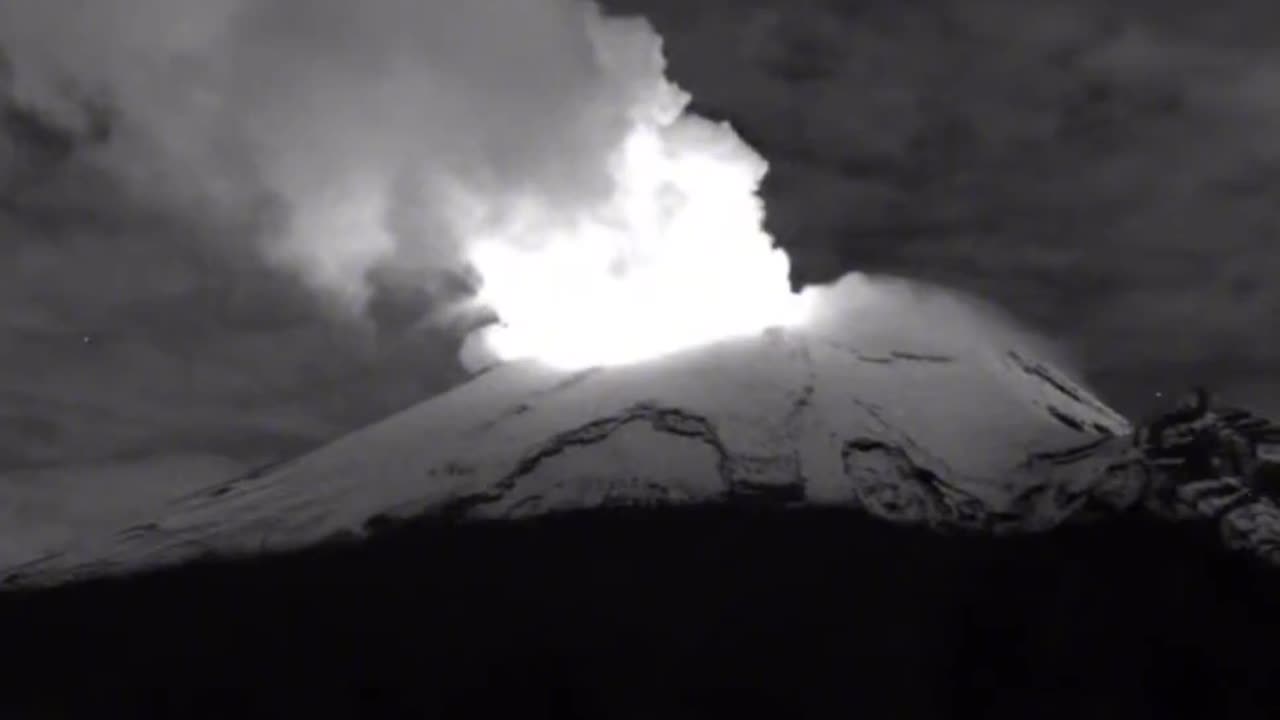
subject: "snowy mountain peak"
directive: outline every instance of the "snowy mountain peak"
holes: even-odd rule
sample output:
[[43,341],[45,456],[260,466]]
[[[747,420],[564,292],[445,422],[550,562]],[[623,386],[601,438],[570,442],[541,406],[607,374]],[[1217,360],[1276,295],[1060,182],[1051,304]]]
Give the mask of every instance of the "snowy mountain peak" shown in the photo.
[[337,536],[358,535],[400,518],[436,513],[463,518],[511,518],[598,506],[714,502],[757,502],[855,507],[898,522],[926,523],[939,528],[1004,532],[1048,529],[1095,501],[1121,504],[1134,501],[1134,486],[1125,462],[1130,424],[1060,372],[1020,350],[946,346],[841,328],[775,330],[636,365],[563,373],[524,363],[497,367],[446,393],[288,463],[203,490],[171,504],[154,520],[13,569],[9,582],[39,582],[168,564],[209,553],[250,553],[303,546]]

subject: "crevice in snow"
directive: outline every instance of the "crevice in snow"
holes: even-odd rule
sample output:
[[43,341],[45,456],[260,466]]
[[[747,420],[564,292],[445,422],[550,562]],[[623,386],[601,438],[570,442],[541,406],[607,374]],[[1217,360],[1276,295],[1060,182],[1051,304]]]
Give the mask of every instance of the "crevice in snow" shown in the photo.
[[525,414],[534,408],[538,400],[551,395],[557,394],[583,382],[602,371],[597,367],[578,371],[568,375],[549,387],[528,393],[523,400],[503,410],[496,416],[470,428],[470,432],[475,433],[488,431],[508,420]]
[[244,484],[265,478],[296,464],[301,458],[284,458],[254,468],[248,472],[223,482],[218,483],[187,495],[181,496],[172,501],[171,505],[180,505],[193,500],[203,500],[223,498],[232,492],[241,489]]
[[901,445],[910,449],[914,457],[926,460],[944,474],[954,475],[954,470],[946,461],[929,452],[925,447],[914,439],[901,427],[901,423],[893,423],[884,416],[884,409],[877,404],[857,398],[853,398],[853,403],[879,424],[881,432],[887,436],[897,438]]
[[30,576],[33,569],[37,569],[46,563],[54,562],[67,555],[63,550],[45,553],[34,559],[11,568],[10,572],[5,575],[0,585],[7,586],[16,586],[23,582]]
[[852,355],[862,362],[885,365],[889,365],[899,361],[932,364],[947,364],[957,362],[958,358],[950,355],[897,350],[891,350],[886,354],[873,354],[839,341],[824,338],[817,341],[822,344]]
[[1088,401],[1083,394],[1070,385],[1064,380],[1057,377],[1044,366],[1026,358],[1016,351],[1010,350],[1007,354],[1022,371],[1048,384],[1053,387],[1064,395],[1081,404],[1088,405]]
[[1047,463],[1057,465],[1066,465],[1090,459],[1095,451],[1112,439],[1109,437],[1103,437],[1084,444],[1056,451],[1048,451],[1030,454],[1022,467],[1028,468],[1037,463]]
[[1007,355],[1018,369],[1030,376],[1049,385],[1063,395],[1082,406],[1087,407],[1109,417],[1117,417],[1115,413],[1093,398],[1090,394],[1067,379],[1060,376],[1044,364],[1030,360],[1014,350],[1009,350]]
[[936,473],[915,463],[911,456],[900,448],[876,439],[861,437],[846,441],[842,450],[842,460],[846,478],[853,483],[858,500],[866,509],[874,514],[900,521],[946,523],[968,528],[979,528],[987,524],[989,511],[980,500],[948,484]]
[[117,534],[118,538],[126,540],[160,531],[161,527],[158,523],[152,522],[131,526],[121,531]]
[[1088,424],[1095,432],[1107,437],[1115,437],[1116,433],[1111,429],[1097,422],[1092,422]]
[[1087,432],[1087,428],[1083,422],[1075,418],[1053,405],[1047,405],[1046,408],[1050,416],[1057,421],[1067,427],[1077,432],[1083,433]]
[[[702,416],[679,408],[661,407],[641,402],[616,415],[594,421],[554,436],[527,454],[499,481],[482,492],[456,499],[441,509],[441,514],[453,517],[465,517],[473,514],[478,508],[498,502],[510,496],[525,478],[534,474],[544,463],[573,449],[595,445],[604,442],[630,423],[647,422],[655,431],[679,437],[695,439],[710,448],[716,456],[716,469],[726,499],[757,503],[784,504],[804,501],[806,494],[806,483],[797,453],[778,455],[754,455],[730,452],[714,423]],[[802,391],[796,401],[798,407],[806,406],[813,391],[811,387]],[[539,501],[532,497],[519,500],[508,512],[518,511],[520,505]],[[778,482],[778,478],[787,478],[785,482]]]
[[471,429],[471,433],[485,432],[491,430],[509,419],[523,415],[533,409],[532,405],[526,402],[521,402],[505,409],[496,416],[481,423]]
[[928,354],[894,350],[890,354],[893,359],[918,362],[943,364],[955,362],[955,358],[951,356],[939,354]]
[[727,492],[732,493],[736,477],[745,470],[750,461],[735,460],[726,449],[713,423],[701,416],[681,409],[660,407],[641,402],[616,415],[600,419],[555,435],[524,456],[503,478],[483,492],[462,497],[445,504],[438,513],[447,517],[465,517],[481,506],[499,501],[515,490],[523,478],[532,474],[541,464],[574,448],[589,446],[605,441],[624,426],[634,422],[647,422],[658,432],[699,440],[709,446],[715,452],[717,472]]

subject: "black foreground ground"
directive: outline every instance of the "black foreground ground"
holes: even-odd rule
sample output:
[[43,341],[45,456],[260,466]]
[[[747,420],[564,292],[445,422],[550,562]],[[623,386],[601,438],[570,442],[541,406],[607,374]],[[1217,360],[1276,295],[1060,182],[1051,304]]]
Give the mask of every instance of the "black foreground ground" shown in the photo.
[[1219,550],[1207,528],[1179,529],[1134,517],[1017,540],[949,537],[886,524],[849,511],[719,508],[658,511],[596,511],[529,522],[452,527],[435,522],[384,530],[364,546],[321,548],[284,557],[204,564],[133,578],[0,596],[0,645],[6,657],[0,718],[242,718],[246,717],[611,718],[670,720],[710,717],[835,718],[1280,718],[1280,582],[1248,561]]

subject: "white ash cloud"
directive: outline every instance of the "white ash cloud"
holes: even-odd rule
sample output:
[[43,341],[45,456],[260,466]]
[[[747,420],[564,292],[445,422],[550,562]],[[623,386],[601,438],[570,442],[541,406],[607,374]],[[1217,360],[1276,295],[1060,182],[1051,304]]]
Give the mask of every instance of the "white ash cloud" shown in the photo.
[[[604,18],[595,6],[571,0],[97,0],[0,0],[0,47],[9,62],[8,91],[14,101],[73,131],[84,131],[86,100],[108,107],[113,127],[108,141],[85,154],[137,197],[164,207],[242,221],[253,216],[262,220],[252,243],[265,260],[283,264],[357,309],[369,298],[371,275],[428,286],[461,269],[457,229],[463,210],[496,216],[531,201],[559,210],[586,207],[610,191],[609,158],[637,114],[680,105],[684,97],[665,80],[659,37],[642,19]],[[480,206],[462,204],[459,197],[484,198]]]

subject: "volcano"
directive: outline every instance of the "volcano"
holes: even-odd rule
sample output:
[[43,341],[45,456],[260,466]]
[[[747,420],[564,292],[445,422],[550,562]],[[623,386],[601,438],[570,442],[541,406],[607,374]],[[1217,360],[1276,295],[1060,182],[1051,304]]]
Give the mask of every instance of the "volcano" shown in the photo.
[[[1235,477],[1210,477],[1181,482],[1138,449],[1131,423],[1012,335],[995,333],[979,341],[949,333],[923,333],[937,318],[921,324],[872,309],[864,318],[828,313],[803,326],[776,328],[643,362],[569,372],[526,360],[491,366],[467,383],[306,455],[199,489],[166,504],[151,520],[16,563],[1,575],[8,587],[40,585],[162,568],[201,558],[250,556],[360,539],[413,519],[507,520],[611,508],[660,508],[711,504],[850,509],[882,520],[949,533],[1010,534],[1040,532],[1137,508],[1168,520],[1210,519],[1227,545],[1275,561],[1280,557],[1280,509]],[[838,298],[857,294],[856,282],[837,286]]]
[[[1269,717],[1279,712],[1266,659],[1280,641],[1280,585],[1243,554],[1225,551],[1224,534],[1263,548],[1274,506],[1225,481],[1164,490],[1131,437],[1131,426],[1064,373],[1018,344],[904,330],[913,320],[871,313],[855,322],[843,314],[631,364],[565,373],[528,362],[497,365],[464,385],[295,460],[200,489],[164,505],[151,519],[9,567],[0,601],[0,638],[17,665],[0,700],[6,716],[269,717],[306,712],[365,717],[703,718],[733,716],[894,718]],[[53,677],[64,692],[44,692]]]
[[1133,504],[1141,490],[1132,461],[1126,462],[1128,422],[1060,372],[1017,348],[948,349],[945,342],[864,332],[853,322],[843,327],[776,329],[639,364],[562,373],[527,362],[498,366],[454,390],[290,462],[201,490],[169,505],[156,519],[38,560],[9,573],[8,583],[38,584],[159,567],[206,555],[249,554],[295,549],[329,540],[350,539],[413,517],[509,519],[602,507],[741,503],[855,508],[881,518],[948,531],[1002,533],[1046,530],[1088,512]]

